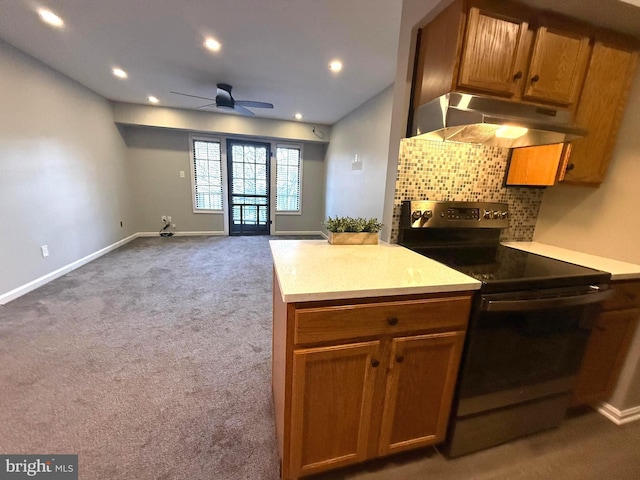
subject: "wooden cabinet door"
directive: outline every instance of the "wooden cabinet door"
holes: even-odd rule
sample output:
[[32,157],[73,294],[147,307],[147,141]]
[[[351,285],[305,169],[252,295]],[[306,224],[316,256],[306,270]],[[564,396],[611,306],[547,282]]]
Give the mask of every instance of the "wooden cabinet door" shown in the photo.
[[559,168],[562,162],[563,144],[551,144],[542,146],[517,148],[512,150],[508,170],[506,184],[511,185],[549,186],[554,185]]
[[380,436],[379,451],[381,455],[432,444],[444,441],[465,333],[457,331],[447,333],[398,338],[392,340],[391,352]]
[[529,100],[568,106],[577,102],[583,82],[590,51],[588,36],[568,33],[545,27],[540,27],[537,31],[526,85],[523,97]]
[[371,406],[377,373],[385,368],[380,363],[380,341],[372,341],[353,344],[293,350],[293,375],[291,417],[291,455],[287,478],[292,478],[366,460],[371,415]]
[[622,364],[625,358],[640,315],[640,309],[630,309],[626,310],[601,312],[590,337],[585,354],[574,390],[574,404],[592,404],[607,400],[615,387]]
[[597,41],[594,46],[582,93],[575,117],[576,124],[588,130],[588,136],[571,142],[572,150],[568,161],[571,168],[566,173],[564,180],[573,183],[598,184],[603,180],[614,148],[618,129],[621,121],[626,101],[637,64],[638,53],[609,46]]
[[524,73],[521,68],[525,53],[525,36],[529,25],[523,21],[510,19],[476,8],[471,8],[469,14],[467,33],[461,60],[458,86],[476,90],[480,90],[504,96],[513,96],[517,90]]

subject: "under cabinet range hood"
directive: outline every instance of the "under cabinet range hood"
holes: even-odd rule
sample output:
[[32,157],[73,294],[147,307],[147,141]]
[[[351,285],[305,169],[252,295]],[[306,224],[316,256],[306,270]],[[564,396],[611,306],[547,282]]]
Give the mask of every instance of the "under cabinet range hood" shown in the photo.
[[415,109],[411,136],[431,140],[478,144],[506,148],[514,148],[567,142],[585,136],[587,131],[570,124],[570,111],[512,102],[483,96],[453,92],[437,98]]

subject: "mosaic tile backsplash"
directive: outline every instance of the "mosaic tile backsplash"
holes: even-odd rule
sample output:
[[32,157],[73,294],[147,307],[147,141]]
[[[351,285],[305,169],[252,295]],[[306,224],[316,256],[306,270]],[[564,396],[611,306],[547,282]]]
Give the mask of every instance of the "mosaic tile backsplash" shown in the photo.
[[394,209],[391,242],[397,244],[401,201],[406,200],[486,201],[491,201],[508,203],[510,217],[509,228],[502,230],[501,241],[531,241],[544,190],[543,188],[505,187],[504,181],[509,153],[508,149],[465,144],[438,142],[415,139],[402,139],[400,147],[394,203]]

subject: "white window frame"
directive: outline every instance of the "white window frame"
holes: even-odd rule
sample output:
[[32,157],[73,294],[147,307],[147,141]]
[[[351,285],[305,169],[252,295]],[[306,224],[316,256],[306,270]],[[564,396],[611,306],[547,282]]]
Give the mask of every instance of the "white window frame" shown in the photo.
[[[225,143],[220,137],[201,135],[189,135],[189,157],[191,177],[191,188],[192,194],[191,198],[192,202],[193,213],[202,214],[224,214],[226,217],[226,207],[228,202],[227,195],[227,180]],[[202,209],[196,208],[196,193],[195,176],[194,153],[194,141],[215,142],[220,145],[220,153],[222,190],[221,209]]]
[[[303,144],[277,143],[275,145],[276,152],[275,150],[273,158],[274,172],[273,180],[274,200],[274,211],[276,215],[302,215],[302,204],[303,200],[302,196],[303,184],[303,169],[304,159]],[[277,152],[278,148],[298,149],[300,153],[300,160],[298,176],[299,180],[298,185],[298,210],[277,210]]]

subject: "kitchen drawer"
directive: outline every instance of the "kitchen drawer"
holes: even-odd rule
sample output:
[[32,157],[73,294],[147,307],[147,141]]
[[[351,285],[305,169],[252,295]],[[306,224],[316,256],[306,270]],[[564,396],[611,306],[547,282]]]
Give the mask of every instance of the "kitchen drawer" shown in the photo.
[[456,330],[466,330],[471,304],[471,296],[461,296],[442,299],[431,299],[361,304],[312,308],[302,308],[295,311],[295,330],[294,343],[299,344],[307,344],[374,336],[407,334],[417,332]]
[[617,310],[633,308],[640,308],[640,281],[630,281],[628,282],[613,282],[611,286],[614,292],[613,296],[603,303],[603,310]]

